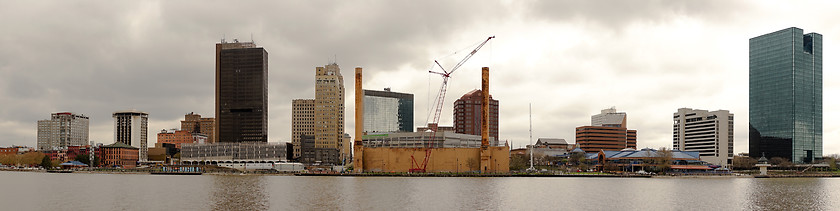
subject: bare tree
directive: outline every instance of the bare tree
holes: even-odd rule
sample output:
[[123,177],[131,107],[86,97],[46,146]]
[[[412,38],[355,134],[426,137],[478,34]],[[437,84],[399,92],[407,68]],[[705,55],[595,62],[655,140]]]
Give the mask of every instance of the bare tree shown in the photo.
[[657,171],[664,172],[670,169],[671,165],[673,161],[673,154],[671,150],[664,147],[662,147],[656,152],[656,156],[654,160],[655,168],[656,166]]
[[746,170],[751,169],[758,163],[757,159],[749,157],[743,156],[736,156],[733,160],[733,168],[736,169]]

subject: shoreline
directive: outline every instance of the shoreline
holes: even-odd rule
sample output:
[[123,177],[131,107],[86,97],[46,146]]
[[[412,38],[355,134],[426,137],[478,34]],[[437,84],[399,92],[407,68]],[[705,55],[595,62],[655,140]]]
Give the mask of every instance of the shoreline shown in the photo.
[[[182,175],[185,176],[198,176],[202,175],[225,176],[306,176],[310,177],[314,176],[327,177],[563,177],[586,178],[840,178],[840,174],[804,174],[798,175],[782,174],[760,175],[741,174],[721,175],[650,175],[628,174],[462,174],[440,173],[411,174],[409,173],[275,173],[253,172],[204,172],[199,175]],[[120,170],[97,170],[93,171],[85,170],[72,170],[66,173],[89,174],[135,174],[158,175],[160,174],[153,174],[149,171],[137,171],[122,169]],[[50,173],[46,170],[40,169],[36,170],[26,169],[0,169],[0,171],[21,172]],[[163,174],[166,175],[176,175],[174,174]]]

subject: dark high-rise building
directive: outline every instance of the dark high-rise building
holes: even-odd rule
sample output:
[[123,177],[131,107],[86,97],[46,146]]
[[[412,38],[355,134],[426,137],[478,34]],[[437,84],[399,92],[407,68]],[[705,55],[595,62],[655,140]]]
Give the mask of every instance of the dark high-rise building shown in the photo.
[[364,132],[394,132],[398,131],[405,132],[413,132],[414,128],[413,122],[414,120],[414,99],[412,94],[393,92],[389,88],[385,88],[384,91],[368,90],[364,90]]
[[[454,127],[456,133],[476,135],[481,135],[481,122],[482,118],[481,113],[481,103],[483,96],[481,90],[472,90],[464,95],[454,103]],[[494,138],[495,140],[499,140],[498,137],[499,122],[498,124],[499,114],[499,101],[492,98],[492,94],[490,97],[490,109],[489,114],[490,118],[489,125],[489,136]]]
[[235,39],[233,43],[228,43],[223,40],[216,45],[216,135],[215,142],[241,142],[252,141],[267,142],[268,126],[268,53],[264,48],[258,47],[252,42],[239,42]]
[[804,34],[802,29],[793,27],[749,39],[749,127],[749,153],[751,157],[780,157],[789,159],[795,163],[809,163],[822,157],[822,35],[815,33]]

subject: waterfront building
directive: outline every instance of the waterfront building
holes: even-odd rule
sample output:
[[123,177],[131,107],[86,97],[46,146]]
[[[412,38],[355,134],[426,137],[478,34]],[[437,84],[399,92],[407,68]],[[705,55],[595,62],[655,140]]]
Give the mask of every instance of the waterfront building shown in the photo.
[[368,90],[364,90],[364,132],[372,133],[395,132],[413,132],[414,126],[414,98],[413,94],[394,92],[389,88],[385,88],[384,91]]
[[684,151],[694,151],[699,152],[700,159],[709,163],[722,166],[731,166],[734,156],[733,148],[734,126],[734,115],[726,110],[711,111],[687,108],[680,108],[673,116],[674,120],[673,131],[673,149]]
[[212,142],[250,142],[255,141],[268,142],[268,53],[264,48],[258,47],[252,42],[240,42],[236,40],[232,43],[228,43],[223,40],[216,44],[216,119],[216,136]]
[[598,170],[617,171],[623,171],[634,172],[640,170],[648,169],[656,167],[656,160],[660,159],[670,153],[671,164],[667,170],[683,172],[702,171],[712,170],[705,161],[700,160],[700,153],[695,151],[688,151],[672,150],[665,152],[649,148],[645,148],[640,150],[628,149],[615,151],[611,150],[601,150],[597,152],[589,153],[585,154],[586,160],[594,165],[594,168]]
[[802,29],[792,27],[749,39],[749,157],[757,158],[763,155],[770,158],[777,157],[788,159],[795,163],[810,163],[822,157],[823,128],[822,87],[822,35],[815,33],[804,34]]
[[214,128],[215,126],[215,118],[209,117],[201,117],[201,115],[191,112],[185,115],[185,119],[181,121],[181,129],[188,131],[193,134],[201,134],[207,137],[206,143],[215,143],[215,140],[213,139],[215,132]]
[[195,162],[200,161],[207,162],[211,161],[217,163],[221,162],[244,161],[278,161],[285,160],[286,156],[286,150],[285,143],[265,142],[220,142],[216,143],[186,143],[181,145],[181,162]]
[[148,113],[135,110],[127,110],[115,112],[111,115],[114,119],[114,141],[117,142],[132,146],[138,149],[138,157],[140,161],[147,161],[147,152],[148,148],[147,144],[148,140]]
[[80,114],[76,114],[69,112],[58,112],[51,114],[51,119],[47,120],[39,120],[37,123],[37,150],[52,150],[65,149],[70,146],[88,145],[89,135],[89,117]]
[[10,147],[0,147],[0,155],[13,155],[18,153],[18,148]]
[[293,158],[297,158],[301,157],[301,137],[305,135],[314,137],[315,133],[315,99],[296,99],[292,101],[292,134],[293,154],[294,152]]
[[[427,132],[405,132],[385,133],[364,135],[362,141],[365,148],[422,148],[426,147],[437,148],[479,148],[481,145],[481,136],[475,135],[456,133],[452,131],[442,131],[437,133]],[[490,146],[501,146],[495,138],[490,137]]]
[[300,162],[306,164],[335,164],[339,163],[339,150],[334,148],[320,148],[316,147],[316,141],[314,136],[306,135],[301,135],[301,153]]
[[116,142],[112,144],[99,147],[100,166],[109,167],[133,168],[137,167],[137,164],[139,160],[139,148],[126,144],[122,142]]
[[[481,135],[481,123],[482,119],[481,104],[483,97],[482,91],[476,89],[465,94],[454,103],[454,124],[455,132],[464,134]],[[498,139],[499,100],[493,99],[491,94],[490,99],[490,109],[489,114],[490,118],[489,123],[489,136]]]
[[164,129],[159,133],[157,135],[157,143],[175,144],[175,148],[181,149],[181,144],[188,143],[211,143],[207,141],[207,136],[197,133],[192,133],[186,130],[178,130],[174,129],[168,130]]
[[559,157],[568,156],[570,150],[574,149],[575,144],[568,144],[565,139],[555,138],[538,138],[537,142],[532,146],[528,146],[526,150],[534,149],[534,156],[537,157],[547,156],[554,157]]
[[592,116],[591,126],[581,126],[576,128],[576,142],[583,151],[590,153],[597,152],[601,150],[609,150],[636,149],[636,143],[637,131],[627,129],[626,113],[622,112],[618,112],[614,108],[604,109],[598,114]]
[[315,76],[315,129],[314,133],[315,139],[315,148],[329,148],[339,150],[339,154],[351,154],[344,151],[344,132],[345,102],[344,81],[339,67],[335,62],[321,67],[316,67]]
[[155,147],[149,148],[148,153],[148,161],[161,163],[168,164],[175,164],[174,160],[175,154],[179,153],[181,149],[177,148],[175,144],[167,143],[161,143],[159,142],[155,144]]

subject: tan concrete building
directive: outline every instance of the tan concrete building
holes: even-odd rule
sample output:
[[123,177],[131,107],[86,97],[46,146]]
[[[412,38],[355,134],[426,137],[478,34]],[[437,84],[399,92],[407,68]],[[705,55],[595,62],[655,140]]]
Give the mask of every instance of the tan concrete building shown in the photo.
[[201,115],[191,112],[186,114],[184,120],[181,121],[181,129],[189,132],[195,134],[201,134],[207,136],[207,143],[215,143],[215,139],[213,139],[215,132],[214,128],[215,122],[215,118],[209,117],[201,117]]
[[322,67],[316,67],[315,100],[315,148],[332,148],[339,149],[339,154],[350,154],[342,149],[342,144],[344,137],[344,109],[344,96],[345,98],[343,78],[340,72],[340,68],[335,62]]
[[301,155],[301,135],[314,136],[315,134],[315,99],[296,99],[292,101],[292,129],[293,157],[298,159]]

